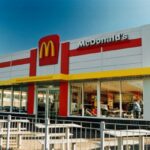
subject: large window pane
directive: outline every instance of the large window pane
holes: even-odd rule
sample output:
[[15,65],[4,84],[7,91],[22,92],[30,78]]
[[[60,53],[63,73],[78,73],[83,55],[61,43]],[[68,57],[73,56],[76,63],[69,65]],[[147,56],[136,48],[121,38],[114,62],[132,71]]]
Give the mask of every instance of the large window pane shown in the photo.
[[38,99],[37,108],[38,115],[37,113],[38,117],[40,117],[38,116],[42,117],[40,116],[45,117],[46,111],[46,98],[47,100],[46,93],[47,92],[44,88],[44,90],[38,90],[37,93],[38,91],[37,96],[37,101]]
[[[141,80],[126,80],[121,82],[122,88],[122,108],[124,113],[124,117],[129,118],[142,118],[143,116],[143,81]],[[135,108],[136,106],[137,105],[138,108]]]
[[15,112],[19,112],[20,108],[21,97],[21,93],[20,86],[17,86],[13,87],[13,104],[12,111]]
[[26,86],[21,86],[21,97],[20,108],[20,112],[25,113],[27,112],[27,103],[28,91],[28,87]]
[[12,107],[12,111],[15,112],[23,113],[27,112],[27,87],[25,86],[21,86],[22,85],[18,86],[14,86],[13,88],[13,92],[12,96],[13,94],[12,101],[13,99],[12,103],[13,103]]
[[59,109],[59,87],[57,86],[51,86],[49,89],[49,103],[48,101],[49,105],[49,109],[47,110],[49,110],[49,114],[51,117],[55,117],[58,113]]
[[120,94],[120,81],[104,81],[106,82],[101,82],[101,101],[100,99],[101,103],[100,107],[101,109],[101,115],[103,116],[116,117],[120,117],[121,113],[120,110],[120,103],[121,99]]
[[12,92],[11,87],[6,87],[8,88],[4,88],[3,93],[3,111],[6,112],[10,112],[11,111],[12,101]]
[[84,91],[84,115],[87,116],[97,116],[97,82],[85,82],[83,87]]
[[71,83],[70,86],[70,91],[71,89],[70,94],[71,101],[70,104],[70,114],[75,115],[80,115],[81,117],[83,109],[81,108],[83,108],[82,99],[82,84],[80,83]]

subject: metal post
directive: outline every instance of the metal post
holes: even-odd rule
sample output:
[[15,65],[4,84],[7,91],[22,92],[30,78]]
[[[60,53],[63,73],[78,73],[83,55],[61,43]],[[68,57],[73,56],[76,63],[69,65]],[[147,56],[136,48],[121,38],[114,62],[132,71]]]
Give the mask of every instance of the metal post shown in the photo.
[[11,115],[8,115],[8,119],[7,128],[7,137],[6,150],[9,150],[9,146],[10,134],[10,129],[11,119]]
[[139,136],[139,150],[144,150],[144,136]]
[[67,138],[66,150],[70,150],[70,145],[69,138],[70,130],[68,126],[66,129],[66,140]]
[[[18,148],[22,147],[21,146],[22,137],[19,133],[18,135],[17,144]],[[21,122],[18,122],[17,124],[18,128],[18,132],[22,131],[21,130]]]
[[123,137],[118,137],[118,150],[123,150]]
[[45,150],[49,150],[49,126],[48,128],[49,124],[49,118],[47,118],[49,117],[45,118]]
[[105,132],[104,134],[105,128],[105,122],[101,122],[100,124],[100,128],[101,140],[101,150],[104,150],[105,146],[104,141],[105,143],[104,139],[105,141]]

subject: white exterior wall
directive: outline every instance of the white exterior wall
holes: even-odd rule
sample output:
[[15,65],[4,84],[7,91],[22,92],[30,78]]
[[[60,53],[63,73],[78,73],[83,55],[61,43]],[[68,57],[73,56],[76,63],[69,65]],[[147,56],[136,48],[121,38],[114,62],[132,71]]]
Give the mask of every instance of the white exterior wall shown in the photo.
[[30,64],[23,64],[25,65],[20,65],[11,67],[11,74],[10,72],[11,78],[17,78],[29,76],[29,70]]
[[[143,26],[141,30],[142,30],[142,45],[143,61],[143,67],[150,67],[150,25],[146,25],[148,26]],[[144,88],[143,86],[143,92],[144,108],[144,119],[146,120],[150,120],[149,110],[150,108],[150,78],[145,78],[143,84]]]
[[[22,65],[12,66],[10,67],[0,68],[0,81],[4,80],[8,80],[12,78],[18,78],[22,77],[29,76],[29,64],[26,64]],[[21,59],[25,58],[29,58],[30,56],[30,51],[20,51],[22,52],[17,52],[10,55],[1,56],[0,59],[0,63],[6,62],[9,61]]]
[[142,67],[142,52],[141,47],[137,47],[139,48],[128,48],[128,49],[112,51],[99,53],[93,54],[84,55],[73,57],[70,58],[70,64],[69,68],[70,68],[69,72],[72,73],[91,72],[96,71],[113,70],[122,69],[133,68],[137,68]]
[[[0,68],[0,81],[4,80],[8,80],[14,78],[18,78],[25,77],[29,76],[30,65],[29,63],[27,64],[19,65],[8,67]],[[59,51],[58,60],[58,64],[54,65],[40,66],[39,65],[39,54],[37,50],[37,60],[36,65],[37,63],[37,69],[36,74],[37,76],[44,75],[54,74],[58,74],[60,73],[61,57],[61,50]],[[24,51],[18,52],[11,54],[3,56],[0,57],[0,63],[2,63],[15,60],[27,58],[30,58],[30,50],[26,51]]]
[[[97,53],[83,55],[70,57],[70,61],[69,72],[70,74],[73,73],[94,72],[98,71],[111,70],[123,69],[132,68],[138,68],[143,66],[143,60],[142,47],[137,47],[133,48],[129,48],[117,50],[108,51]],[[72,41],[70,41],[70,46],[71,50],[76,49],[78,46],[79,41],[84,40],[82,39],[87,40],[99,38],[103,38],[110,37],[117,34],[122,33],[127,34],[129,37],[129,39],[134,39],[141,38],[141,28],[134,28],[136,29],[132,29],[103,35],[99,35],[91,37],[79,39]]]
[[144,26],[141,28],[142,32],[142,43],[143,47],[142,45],[143,53],[143,67],[150,67],[150,25],[146,25],[148,26]]

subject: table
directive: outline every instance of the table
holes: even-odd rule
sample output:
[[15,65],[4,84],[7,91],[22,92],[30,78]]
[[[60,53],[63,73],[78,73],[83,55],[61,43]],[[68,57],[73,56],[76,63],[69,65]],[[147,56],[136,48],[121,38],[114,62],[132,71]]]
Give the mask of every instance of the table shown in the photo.
[[[25,130],[25,128],[21,128],[21,123],[28,123],[29,121],[30,120],[22,119],[16,119],[10,120],[12,119],[8,120],[4,119],[5,120],[0,120],[0,147],[2,147],[2,139],[5,134],[7,137],[7,144],[9,144],[9,141],[10,135],[17,135],[18,137],[18,143],[17,141],[18,147],[17,145],[18,149],[21,145],[21,138],[23,137],[20,137],[24,134],[30,134],[26,132],[27,133],[22,132],[22,129]],[[10,123],[17,123],[17,124],[16,128],[11,128]],[[4,124],[7,124],[5,128]]]
[[[62,123],[64,124],[50,124],[49,123],[48,128],[53,129],[54,128],[58,128],[65,129],[65,133],[66,141],[68,142],[64,142],[67,144],[66,149],[67,150],[70,150],[70,128],[75,128],[73,127],[77,128],[81,128],[82,126],[77,124],[67,123],[69,124],[65,123],[66,124]],[[35,127],[41,128],[45,128],[45,124],[37,123],[36,122]],[[62,150],[64,150],[65,149],[64,146],[63,139],[62,141]]]
[[[119,150],[123,150],[123,145],[124,137],[131,137],[138,136],[139,138],[139,150],[144,150],[144,136],[150,135],[150,131],[149,130],[139,129],[135,129],[131,130],[105,130],[104,133],[107,134],[111,135],[117,138],[118,142],[118,148]],[[126,149],[128,149],[127,146]]]
[[[70,128],[73,127],[80,128],[83,126],[76,124],[70,124],[72,123],[68,124],[63,124],[65,123],[61,124],[49,124],[48,127],[51,128]],[[45,128],[45,124],[40,123],[36,123],[35,126],[39,128]]]

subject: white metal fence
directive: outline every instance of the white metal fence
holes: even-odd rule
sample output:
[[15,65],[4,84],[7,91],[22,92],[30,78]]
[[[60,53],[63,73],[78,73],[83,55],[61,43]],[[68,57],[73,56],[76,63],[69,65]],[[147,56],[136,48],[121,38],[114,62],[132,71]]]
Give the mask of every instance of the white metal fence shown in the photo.
[[18,150],[150,150],[150,129],[148,125],[119,124],[115,124],[102,122],[93,122],[79,121],[61,120],[53,119],[55,120],[43,119],[38,119],[27,117],[23,118],[19,117],[14,117],[8,116],[7,118],[0,116],[0,150],[6,149],[7,150],[11,149]]
[[100,135],[99,126],[94,127],[91,123],[78,121],[60,120],[53,120],[45,119],[23,118],[17,118],[9,116],[8,117],[8,118],[1,117],[0,122],[0,149],[4,149],[9,150],[9,149],[32,150],[53,150],[51,149],[58,150],[92,150],[100,147],[100,143],[99,139]]
[[101,150],[150,150],[150,126],[148,125],[130,124],[122,124],[116,123],[116,124],[101,122],[101,140],[100,138],[101,144]]

